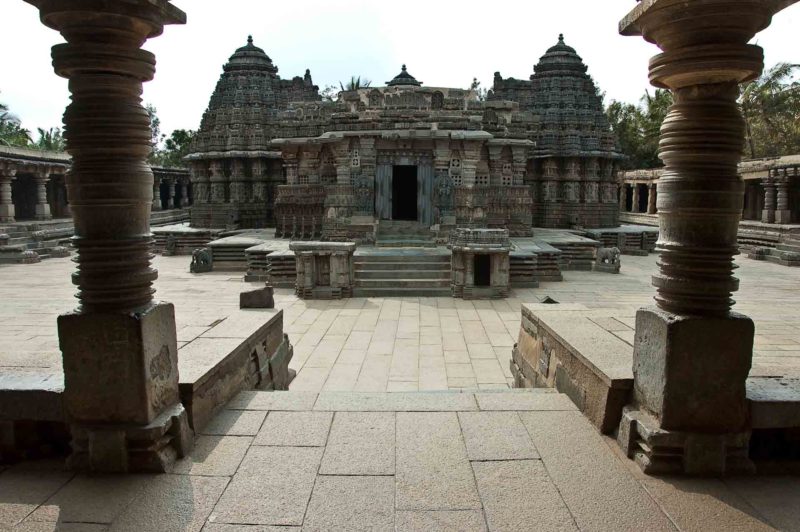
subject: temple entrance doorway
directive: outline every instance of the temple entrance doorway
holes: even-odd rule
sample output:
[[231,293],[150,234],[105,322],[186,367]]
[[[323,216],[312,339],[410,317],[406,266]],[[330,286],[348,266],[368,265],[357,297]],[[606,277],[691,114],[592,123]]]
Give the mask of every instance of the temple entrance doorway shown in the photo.
[[478,254],[474,256],[474,285],[478,287],[487,287],[491,286],[491,255],[487,254]]
[[417,172],[417,166],[409,165],[394,165],[392,171],[392,220],[418,221],[418,195]]

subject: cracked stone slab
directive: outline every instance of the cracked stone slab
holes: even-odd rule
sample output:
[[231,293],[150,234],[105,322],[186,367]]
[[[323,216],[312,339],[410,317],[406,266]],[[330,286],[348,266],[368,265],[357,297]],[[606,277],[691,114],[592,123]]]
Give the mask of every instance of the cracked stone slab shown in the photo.
[[446,412],[402,412],[397,414],[396,505],[398,509],[429,510],[453,510],[480,509],[481,506],[456,413]]
[[404,392],[388,393],[356,392],[350,393],[324,392],[319,394],[314,410],[333,411],[351,411],[420,412],[471,411],[478,410],[472,394],[455,392]]
[[388,412],[336,412],[327,445],[320,469],[320,475],[395,475],[395,414]]
[[458,415],[469,460],[514,460],[535,459],[539,458],[526,429],[516,412],[460,412]]
[[269,413],[261,429],[253,441],[253,445],[278,446],[295,446],[299,447],[312,446],[325,446],[333,415],[329,412],[273,412]]
[[394,531],[394,478],[386,476],[320,476],[316,482],[303,526],[304,531],[342,530],[353,531]]
[[490,530],[528,530],[534,523],[537,530],[552,530],[577,531],[578,529],[557,489],[550,479],[541,460],[521,460],[517,461],[473,462],[472,465],[486,516]]
[[319,447],[251,447],[240,467],[223,494],[210,518],[211,522],[235,524],[290,525],[297,526],[302,525],[305,512],[313,487],[323,450]]

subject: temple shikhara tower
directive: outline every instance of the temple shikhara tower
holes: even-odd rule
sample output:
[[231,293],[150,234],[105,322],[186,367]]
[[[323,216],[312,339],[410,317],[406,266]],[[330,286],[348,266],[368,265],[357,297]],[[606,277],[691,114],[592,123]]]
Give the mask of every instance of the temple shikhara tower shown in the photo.
[[250,229],[275,225],[278,236],[371,242],[383,235],[401,232],[444,238],[455,228],[507,228],[512,236],[532,236],[532,227],[561,228],[597,228],[618,226],[616,168],[619,155],[595,86],[579,55],[560,38],[540,59],[528,81],[495,75],[493,88],[483,100],[474,90],[429,86],[416,79],[406,66],[384,86],[341,92],[337,101],[323,101],[308,69],[303,77],[280,79],[277,67],[263,50],[254,45],[251,38],[230,57],[204,115],[190,161],[194,195],[193,227]]

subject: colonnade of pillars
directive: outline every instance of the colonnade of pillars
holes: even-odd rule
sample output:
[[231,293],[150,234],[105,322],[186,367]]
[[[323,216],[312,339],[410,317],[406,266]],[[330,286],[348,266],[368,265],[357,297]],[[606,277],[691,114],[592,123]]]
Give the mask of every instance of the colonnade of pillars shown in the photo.
[[[53,219],[51,201],[57,201],[55,197],[51,198],[48,194],[48,185],[55,182],[52,178],[58,175],[63,175],[66,170],[66,166],[36,164],[32,163],[20,163],[9,161],[0,161],[0,223],[8,223],[15,222],[21,216],[31,219],[43,221]],[[21,204],[19,199],[15,205],[14,192],[15,187],[20,191],[22,179],[30,179],[34,192],[28,202],[30,204]],[[56,210],[66,210],[66,198],[59,198],[65,205],[56,205]]]
[[152,211],[156,211],[165,209],[179,209],[187,207],[192,204],[191,190],[189,180],[189,178],[160,178],[156,175],[154,178]]
[[620,205],[620,211],[625,212],[649,214],[657,214],[657,183],[623,183],[620,187],[619,197]]
[[792,178],[800,180],[800,166],[775,169],[770,171],[769,176],[762,181],[764,192],[763,209],[760,217],[762,222],[767,223],[787,224],[792,222],[794,216],[790,203]]

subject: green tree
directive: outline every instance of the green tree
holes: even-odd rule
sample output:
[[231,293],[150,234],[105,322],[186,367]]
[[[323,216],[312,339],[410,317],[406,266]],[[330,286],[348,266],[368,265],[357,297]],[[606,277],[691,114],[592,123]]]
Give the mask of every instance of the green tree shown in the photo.
[[338,98],[339,88],[334,85],[328,85],[320,92],[321,98],[322,96],[323,101],[332,102]]
[[479,80],[475,77],[474,77],[468,89],[475,92],[477,96],[479,101],[486,101],[488,92],[486,88],[481,88],[481,84]]
[[340,87],[342,91],[353,91],[361,89],[370,87],[372,82],[365,78],[362,80],[361,76],[351,76],[351,78],[346,84],[340,83]]
[[32,141],[29,131],[21,127],[20,121],[15,115],[11,113],[7,104],[0,103],[0,145],[11,146],[18,146],[25,147],[29,146]]
[[751,158],[758,158],[800,153],[800,83],[795,76],[800,64],[779,63],[765,71],[761,77],[741,87],[739,101],[746,124],[746,155]]
[[661,126],[673,101],[672,93],[667,90],[658,89],[652,95],[648,92],[641,98],[638,106],[621,102],[612,101],[606,111],[610,125],[617,138],[619,149],[627,158],[623,163],[623,167],[629,169],[652,168],[662,166],[658,153]]
[[39,139],[33,145],[38,149],[48,151],[63,152],[66,148],[66,143],[61,129],[56,127],[45,130],[42,128],[38,128]]
[[179,129],[173,131],[171,135],[164,140],[164,148],[158,152],[157,163],[160,166],[174,168],[187,166],[183,158],[189,153],[196,131],[192,130]]

